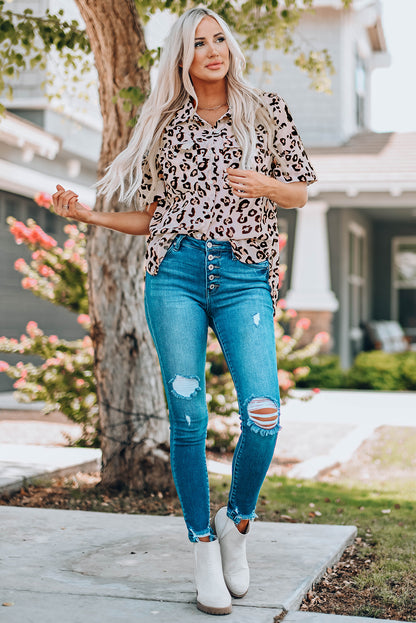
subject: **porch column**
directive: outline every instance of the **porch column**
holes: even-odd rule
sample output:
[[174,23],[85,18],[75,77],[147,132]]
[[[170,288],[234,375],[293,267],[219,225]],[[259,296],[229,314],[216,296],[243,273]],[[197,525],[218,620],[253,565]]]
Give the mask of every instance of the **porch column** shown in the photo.
[[[309,341],[318,331],[328,331],[332,336],[332,318],[339,305],[334,293],[330,290],[330,264],[326,215],[329,205],[322,201],[309,201],[304,207],[298,210],[295,235],[291,287],[286,297],[287,307],[294,309],[311,320],[311,327],[305,334],[304,342]],[[330,341],[326,350],[330,350],[331,345]]]

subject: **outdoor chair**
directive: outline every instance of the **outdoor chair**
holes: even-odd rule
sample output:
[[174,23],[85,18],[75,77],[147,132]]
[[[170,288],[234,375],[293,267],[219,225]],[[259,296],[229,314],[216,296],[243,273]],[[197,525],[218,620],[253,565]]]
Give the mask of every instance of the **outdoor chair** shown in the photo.
[[381,321],[370,321],[365,324],[365,328],[367,333],[367,340],[369,349],[380,350],[389,353],[403,352],[411,349],[411,345],[402,328],[398,322],[393,320],[383,320]]

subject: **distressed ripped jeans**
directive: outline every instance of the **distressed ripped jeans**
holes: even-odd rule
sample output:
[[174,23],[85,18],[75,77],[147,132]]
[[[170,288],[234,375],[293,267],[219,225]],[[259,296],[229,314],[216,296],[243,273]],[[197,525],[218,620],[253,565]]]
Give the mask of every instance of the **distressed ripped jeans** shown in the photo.
[[213,240],[203,241],[179,234],[174,240],[159,268],[157,275],[146,274],[145,302],[147,319],[159,359],[169,408],[171,439],[171,462],[173,475],[191,542],[205,536],[214,537],[210,526],[209,487],[205,448],[208,418],[206,400],[205,373],[207,330],[211,326],[219,341],[231,373],[238,397],[241,426],[241,433],[233,456],[232,477],[227,514],[236,524],[242,519],[253,519],[259,492],[273,456],[279,427],[280,407],[272,303],[268,281],[268,263],[244,264],[234,257],[230,243]]

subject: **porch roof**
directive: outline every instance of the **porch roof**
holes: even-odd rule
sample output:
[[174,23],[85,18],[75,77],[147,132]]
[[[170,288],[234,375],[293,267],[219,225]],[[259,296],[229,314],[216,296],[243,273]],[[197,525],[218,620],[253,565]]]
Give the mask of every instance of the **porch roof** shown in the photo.
[[363,132],[353,136],[346,144],[336,147],[322,147],[310,148],[308,152],[318,175],[318,182],[309,188],[313,197],[322,192],[343,192],[350,196],[354,196],[360,192],[386,192],[393,196],[398,196],[407,191],[416,191],[416,132],[404,133],[387,133]]

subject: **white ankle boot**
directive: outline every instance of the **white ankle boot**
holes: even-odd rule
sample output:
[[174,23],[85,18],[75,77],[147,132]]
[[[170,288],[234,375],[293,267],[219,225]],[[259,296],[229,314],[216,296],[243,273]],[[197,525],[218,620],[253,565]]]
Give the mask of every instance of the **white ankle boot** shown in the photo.
[[250,528],[250,523],[245,534],[240,533],[235,524],[227,515],[227,507],[222,507],[217,513],[215,519],[215,530],[220,543],[221,554],[224,577],[225,582],[232,596],[238,598],[242,597],[248,592],[250,578],[248,565],[246,555],[246,542],[248,533]]
[[221,553],[218,539],[210,542],[199,541],[194,544],[195,568],[195,577],[197,593],[197,605],[198,609],[207,613],[218,615],[231,613],[232,608],[231,603],[231,597],[224,581],[221,559]]

